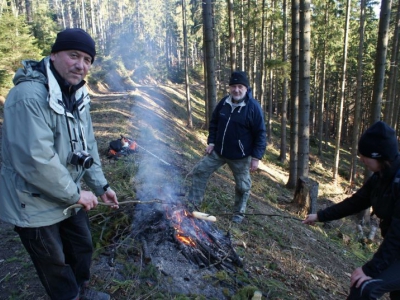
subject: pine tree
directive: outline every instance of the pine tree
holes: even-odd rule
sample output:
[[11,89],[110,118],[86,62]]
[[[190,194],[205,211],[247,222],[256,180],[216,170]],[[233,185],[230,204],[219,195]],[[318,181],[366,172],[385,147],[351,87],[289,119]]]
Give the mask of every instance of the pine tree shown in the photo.
[[15,17],[12,13],[5,11],[0,19],[0,65],[2,69],[0,69],[0,83],[2,88],[8,89],[12,87],[12,78],[15,72],[21,65],[21,61],[27,59],[41,59],[41,52],[35,44],[37,42],[31,33],[31,29],[25,22],[24,17]]

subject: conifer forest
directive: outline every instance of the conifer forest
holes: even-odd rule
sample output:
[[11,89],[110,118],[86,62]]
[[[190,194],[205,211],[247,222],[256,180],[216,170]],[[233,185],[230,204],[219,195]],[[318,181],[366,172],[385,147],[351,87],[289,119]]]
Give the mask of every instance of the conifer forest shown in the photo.
[[[295,0],[291,1],[241,0],[182,0],[178,1],[134,0],[129,1],[91,0],[72,1],[56,0],[24,0],[3,1],[0,7],[0,91],[4,97],[12,84],[12,76],[23,58],[35,59],[48,55],[58,30],[70,27],[81,27],[96,39],[98,55],[95,64],[101,65],[102,72],[118,68],[126,70],[126,76],[147,76],[157,81],[169,80],[189,85],[199,78],[204,79],[206,108],[204,118],[206,122],[221,93],[232,70],[239,69],[248,72],[254,96],[264,107],[269,137],[272,131],[271,119],[276,116],[281,124],[280,159],[285,162],[291,156],[289,186],[294,186],[297,176],[308,175],[309,143],[316,143],[320,153],[329,140],[334,140],[336,150],[333,168],[333,180],[337,177],[340,157],[339,148],[346,143],[352,150],[352,167],[349,180],[354,180],[357,142],[360,133],[376,120],[381,119],[397,129],[399,120],[398,81],[398,57],[399,17],[398,4],[389,0],[377,1],[325,1]],[[188,125],[190,125],[190,111],[188,111]]]

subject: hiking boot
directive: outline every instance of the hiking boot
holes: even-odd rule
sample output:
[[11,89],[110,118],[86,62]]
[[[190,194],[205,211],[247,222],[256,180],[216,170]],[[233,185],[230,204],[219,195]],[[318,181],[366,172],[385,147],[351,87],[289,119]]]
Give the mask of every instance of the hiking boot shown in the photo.
[[374,239],[376,234],[377,228],[377,227],[372,225],[371,228],[371,230],[368,236],[368,240],[370,240],[372,242]]
[[232,222],[239,224],[242,223],[244,217],[240,215],[234,215],[232,218]]
[[364,233],[362,225],[357,225],[357,229],[356,238],[357,240],[361,240],[364,239]]
[[88,288],[82,288],[82,289],[79,296],[79,300],[110,300],[110,296],[109,294],[98,291]]

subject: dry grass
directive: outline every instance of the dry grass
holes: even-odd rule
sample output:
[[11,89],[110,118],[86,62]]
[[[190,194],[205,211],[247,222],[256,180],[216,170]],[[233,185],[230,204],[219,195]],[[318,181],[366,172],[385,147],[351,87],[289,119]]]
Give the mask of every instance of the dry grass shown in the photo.
[[[261,290],[265,299],[344,299],[348,289],[350,273],[372,255],[377,245],[362,245],[356,241],[353,231],[354,224],[351,218],[333,222],[327,226],[307,227],[297,220],[298,216],[292,212],[290,203],[294,192],[285,188],[288,176],[287,166],[278,162],[278,146],[271,143],[259,169],[253,176],[252,194],[247,213],[261,213],[266,215],[248,215],[242,225],[231,224],[229,216],[217,216],[219,229],[231,232],[238,253],[245,264],[244,269],[239,269],[234,278],[221,273],[215,274],[219,284],[233,280],[237,283],[235,294],[229,299],[247,299],[255,289]],[[110,161],[104,156],[109,142],[124,134],[133,138],[144,137],[147,146],[162,145],[163,151],[158,153],[159,147],[149,148],[177,168],[179,176],[165,176],[165,180],[180,191],[186,191],[188,183],[187,175],[202,155],[207,135],[202,118],[204,111],[202,99],[202,86],[192,86],[193,130],[186,127],[186,106],[183,87],[175,85],[145,87],[122,93],[108,93],[103,89],[92,90],[93,96],[92,114],[100,151],[102,155],[104,171],[111,185],[117,191],[120,201],[136,198],[136,192],[143,182],[137,177],[140,159],[145,153],[140,153],[128,160]],[[162,278],[151,265],[144,266],[137,259],[140,255],[140,245],[129,237],[132,221],[134,206],[127,205],[114,212],[101,208],[91,213],[91,219],[96,253],[93,266],[93,285],[112,294],[113,299],[205,299],[200,295],[175,295],[162,290]],[[8,236],[0,261],[0,283],[3,290],[9,290],[0,299],[47,299],[25,254],[17,254],[28,266],[21,269],[21,262],[14,261],[16,242]],[[224,167],[212,176],[201,209],[208,213],[217,215],[223,212],[229,212],[233,204],[233,180],[230,170]],[[336,186],[331,183],[330,159],[314,158],[310,168],[310,176],[320,184],[318,204],[320,208],[343,199],[347,181],[340,179]],[[110,246],[117,244],[115,262],[113,267],[108,263],[111,257]],[[151,124],[154,119],[161,120],[163,125],[161,129]],[[3,271],[7,269],[12,270],[12,278]],[[3,238],[11,231],[0,231]],[[323,157],[332,157],[328,151]],[[8,263],[1,260],[7,256]],[[148,116],[142,112],[152,112]],[[33,287],[27,290],[26,285]],[[5,248],[13,251],[5,252]]]

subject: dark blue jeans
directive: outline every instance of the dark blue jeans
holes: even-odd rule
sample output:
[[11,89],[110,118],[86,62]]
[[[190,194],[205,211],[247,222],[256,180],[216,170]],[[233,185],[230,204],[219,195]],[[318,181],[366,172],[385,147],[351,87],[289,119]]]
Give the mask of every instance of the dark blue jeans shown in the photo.
[[347,300],[373,300],[378,299],[388,292],[391,300],[400,300],[400,261],[396,261],[390,266],[375,278],[372,279],[365,282],[358,288],[351,288],[350,293]]
[[68,300],[77,299],[80,287],[85,283],[89,281],[90,275],[90,267],[93,250],[91,235],[87,213],[82,209],[76,214],[63,221],[53,225],[35,228],[22,228],[16,226],[14,230],[18,233],[23,244],[31,258],[41,281],[51,299],[58,300]]

